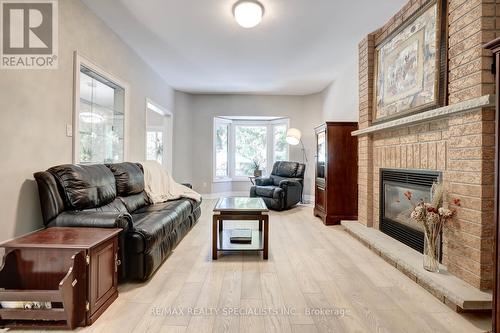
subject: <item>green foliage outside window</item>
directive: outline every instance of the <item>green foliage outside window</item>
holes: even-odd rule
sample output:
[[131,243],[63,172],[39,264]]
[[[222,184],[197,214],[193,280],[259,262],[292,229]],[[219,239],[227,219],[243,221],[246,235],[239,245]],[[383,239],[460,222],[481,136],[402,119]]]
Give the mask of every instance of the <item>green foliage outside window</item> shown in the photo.
[[235,140],[236,176],[248,176],[253,175],[254,167],[254,160],[260,165],[265,166],[267,162],[267,149],[266,145],[267,137],[267,126],[236,126],[235,131]]
[[278,125],[274,127],[274,160],[276,161],[280,161],[287,160],[288,158],[288,150],[287,152],[288,145],[286,141],[286,133],[287,129],[286,125]]
[[228,128],[229,128],[227,124],[217,126],[216,131],[216,177],[227,177],[228,175]]

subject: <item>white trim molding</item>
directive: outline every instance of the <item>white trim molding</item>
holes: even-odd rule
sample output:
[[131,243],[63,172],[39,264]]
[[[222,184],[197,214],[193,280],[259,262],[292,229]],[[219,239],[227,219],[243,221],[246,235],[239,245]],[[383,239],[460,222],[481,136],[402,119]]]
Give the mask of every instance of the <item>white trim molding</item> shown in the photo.
[[80,153],[79,148],[79,120],[80,98],[80,73],[82,65],[105,78],[120,87],[124,89],[124,110],[123,157],[123,161],[127,161],[129,158],[129,141],[130,127],[129,123],[130,95],[130,85],[126,82],[118,77],[108,72],[83,55],[78,51],[74,51],[74,76],[73,87],[74,91],[73,96],[73,109],[72,132],[73,145],[72,158],[74,164],[79,163],[79,157]]
[[357,136],[364,135],[384,130],[387,130],[419,123],[469,111],[485,107],[491,107],[495,105],[495,95],[486,95],[462,102],[438,108],[406,117],[378,124],[352,132],[352,136]]
[[148,126],[148,110],[156,113],[165,118],[166,122],[166,126],[161,128],[161,131],[166,132],[166,137],[164,142],[164,146],[163,161],[166,162],[164,166],[172,175],[173,167],[173,155],[174,139],[173,135],[174,123],[174,114],[169,110],[167,108],[147,97],[145,101],[145,120],[144,124],[145,132],[145,151],[144,158],[147,159],[147,140],[148,130],[152,128],[151,126]]

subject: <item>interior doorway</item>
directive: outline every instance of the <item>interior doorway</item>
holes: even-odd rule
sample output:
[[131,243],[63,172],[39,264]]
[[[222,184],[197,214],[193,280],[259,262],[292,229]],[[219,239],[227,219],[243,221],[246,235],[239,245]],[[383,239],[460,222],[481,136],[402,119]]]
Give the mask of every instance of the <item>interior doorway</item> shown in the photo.
[[146,157],[145,155],[146,160],[154,160],[163,165],[168,172],[172,172],[173,125],[173,115],[169,110],[154,102],[150,99],[146,99]]

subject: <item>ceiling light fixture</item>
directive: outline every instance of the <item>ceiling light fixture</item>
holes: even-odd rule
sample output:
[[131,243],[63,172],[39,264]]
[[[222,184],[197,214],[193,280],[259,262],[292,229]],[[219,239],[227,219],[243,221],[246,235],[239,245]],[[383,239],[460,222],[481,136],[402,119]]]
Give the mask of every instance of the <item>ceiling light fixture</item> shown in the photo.
[[233,7],[233,14],[237,23],[244,28],[252,28],[258,25],[262,20],[264,13],[264,7],[260,2],[252,0],[239,0]]

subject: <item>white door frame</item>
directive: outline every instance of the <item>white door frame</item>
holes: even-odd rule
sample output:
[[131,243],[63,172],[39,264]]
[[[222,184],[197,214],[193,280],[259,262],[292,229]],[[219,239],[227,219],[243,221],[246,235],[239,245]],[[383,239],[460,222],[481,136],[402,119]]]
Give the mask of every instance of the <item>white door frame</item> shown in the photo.
[[148,110],[159,113],[161,115],[167,118],[167,124],[165,129],[167,134],[165,138],[164,144],[165,146],[163,159],[165,163],[165,167],[172,175],[173,159],[173,123],[174,119],[173,117],[173,113],[158,103],[149,98],[146,98],[145,113],[145,158],[147,158],[147,153],[146,149],[147,141],[148,119]]

